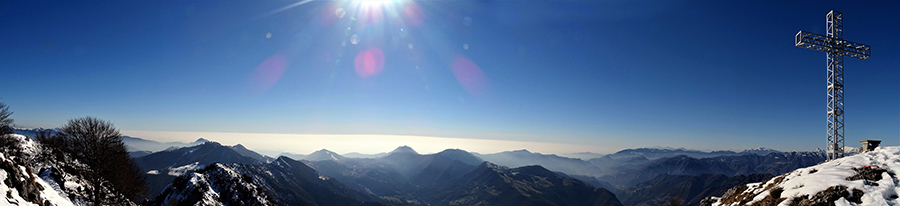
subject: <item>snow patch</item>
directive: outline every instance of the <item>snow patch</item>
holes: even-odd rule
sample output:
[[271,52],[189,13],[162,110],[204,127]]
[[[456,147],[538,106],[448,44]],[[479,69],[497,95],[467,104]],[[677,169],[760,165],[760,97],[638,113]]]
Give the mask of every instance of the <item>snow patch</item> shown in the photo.
[[203,165],[200,165],[198,161],[193,163],[177,167],[171,168],[168,169],[168,173],[166,174],[173,176],[180,176],[186,173],[199,169],[203,167]]

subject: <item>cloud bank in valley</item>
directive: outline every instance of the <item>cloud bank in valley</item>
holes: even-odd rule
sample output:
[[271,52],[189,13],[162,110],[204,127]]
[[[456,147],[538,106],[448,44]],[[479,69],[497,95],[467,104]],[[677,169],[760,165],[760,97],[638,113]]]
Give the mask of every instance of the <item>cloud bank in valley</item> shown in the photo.
[[391,151],[397,147],[405,145],[412,147],[420,153],[435,153],[450,148],[456,148],[479,153],[488,153],[524,149],[534,152],[547,153],[564,153],[574,151],[586,151],[607,153],[614,149],[593,146],[539,142],[503,140],[440,137],[401,135],[353,134],[295,134],[200,132],[148,131],[123,131],[124,135],[162,142],[191,142],[200,137],[227,145],[241,144],[251,149],[270,154],[284,152],[307,154],[320,149],[326,149],[340,153],[358,152],[371,154]]

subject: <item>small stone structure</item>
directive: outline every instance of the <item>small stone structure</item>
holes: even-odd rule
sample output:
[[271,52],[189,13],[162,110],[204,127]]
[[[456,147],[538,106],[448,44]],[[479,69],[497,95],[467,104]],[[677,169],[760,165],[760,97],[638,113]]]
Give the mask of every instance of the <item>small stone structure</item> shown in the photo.
[[862,147],[860,148],[860,152],[865,152],[872,151],[880,145],[881,140],[861,140]]

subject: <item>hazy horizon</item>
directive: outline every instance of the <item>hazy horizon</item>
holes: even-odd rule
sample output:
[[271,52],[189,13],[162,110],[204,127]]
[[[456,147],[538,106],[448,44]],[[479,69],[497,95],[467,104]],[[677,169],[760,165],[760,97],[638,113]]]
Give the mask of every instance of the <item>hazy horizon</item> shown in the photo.
[[[553,154],[564,156],[575,153],[586,152],[598,154],[611,154],[626,149],[646,148],[695,150],[704,152],[721,151],[729,151],[740,152],[747,149],[766,148],[782,151],[802,151],[761,146],[757,147],[738,147],[723,149],[695,148],[673,146],[651,145],[637,145],[625,147],[601,147],[545,142],[532,142],[505,140],[437,137],[425,136],[399,135],[351,134],[287,134],[265,133],[240,133],[151,131],[122,131],[124,136],[133,137],[160,142],[176,142],[189,143],[201,138],[227,145],[241,144],[250,149],[274,157],[281,153],[308,154],[323,149],[342,154],[353,153],[370,154],[387,153],[401,146],[409,146],[421,154],[432,154],[448,149],[460,149],[476,153],[487,154],[524,149],[534,153]],[[283,141],[287,139],[304,139],[300,142]],[[377,141],[382,141],[377,144],[370,144]]]

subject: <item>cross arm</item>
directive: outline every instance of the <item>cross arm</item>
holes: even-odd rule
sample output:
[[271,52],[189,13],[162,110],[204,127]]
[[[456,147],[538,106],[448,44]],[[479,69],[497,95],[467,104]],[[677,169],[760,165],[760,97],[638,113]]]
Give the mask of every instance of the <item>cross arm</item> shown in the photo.
[[840,55],[846,56],[859,59],[866,59],[871,56],[871,51],[868,45],[842,40],[836,40],[830,37],[805,31],[799,31],[795,38],[795,46],[825,52],[836,52]]

